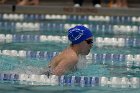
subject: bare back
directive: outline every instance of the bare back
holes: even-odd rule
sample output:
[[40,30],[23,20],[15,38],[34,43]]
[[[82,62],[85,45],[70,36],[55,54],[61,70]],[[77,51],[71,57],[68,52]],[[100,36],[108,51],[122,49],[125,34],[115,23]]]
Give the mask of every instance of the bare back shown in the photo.
[[53,58],[53,60],[49,63],[51,64],[49,64],[52,70],[52,73],[56,75],[61,75],[70,70],[72,70],[77,63],[78,61],[78,56],[75,52],[75,51],[72,50],[70,46],[69,48],[66,49],[57,56]]

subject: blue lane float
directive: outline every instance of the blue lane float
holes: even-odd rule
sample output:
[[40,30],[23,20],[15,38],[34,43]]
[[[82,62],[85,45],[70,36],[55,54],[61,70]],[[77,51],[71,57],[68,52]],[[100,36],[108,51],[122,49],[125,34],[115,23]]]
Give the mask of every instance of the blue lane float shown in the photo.
[[31,75],[25,74],[10,74],[0,73],[0,80],[1,82],[5,82],[9,81],[9,83],[11,82],[13,83],[14,81],[19,84],[30,85],[46,85],[59,86],[57,85],[62,86],[72,86],[89,87],[93,87],[98,86],[102,87],[104,86],[108,87],[123,88],[139,88],[140,86],[140,78],[136,77],[126,78],[128,77],[107,77],[101,76],[103,77],[98,77],[90,76],[92,77],[82,76],[66,76],[68,75],[57,76],[53,75],[49,77],[45,75],[39,75],[29,74]]
[[[39,31],[47,31],[47,32],[51,31],[58,32],[56,31],[63,32],[67,31],[70,27],[74,27],[75,25],[79,25],[77,24],[68,23],[60,22],[62,23],[54,22],[46,22],[42,21],[38,22],[29,22],[23,21],[24,22],[19,21],[21,22],[14,21],[16,22],[6,21],[1,21],[0,24],[0,30],[4,30],[14,32],[30,31],[34,32]],[[92,31],[94,31],[94,33],[101,34],[109,33],[110,34],[140,34],[140,26],[136,24],[131,25],[131,24],[126,25],[122,24],[118,24],[118,25],[110,23],[111,24],[98,23],[92,24],[94,23],[81,23],[86,26]]]
[[[128,54],[127,55],[125,54],[99,54],[96,53],[92,54],[90,52],[90,54],[86,56],[86,60],[90,60],[90,63],[93,64],[104,64],[118,66],[125,66],[130,68],[134,66],[139,67],[140,67],[140,63],[139,65],[140,59],[140,54],[134,54],[136,55]],[[59,54],[59,52],[55,52],[41,51],[33,51],[29,50],[31,51],[20,50],[16,51],[18,50],[0,50],[0,55],[8,56],[17,57],[26,58],[35,59],[39,59],[50,60],[54,57]]]
[[[0,43],[5,43],[16,42],[20,43],[18,42],[46,42],[48,41],[60,43],[68,43],[68,38],[65,36],[61,36],[55,35],[57,36],[47,35],[29,35],[17,34],[11,35],[13,34],[0,34],[0,39],[1,39]],[[140,38],[132,38],[128,37],[122,38],[113,38],[103,37],[105,38],[101,37],[96,37],[94,41],[95,42],[95,46],[98,47],[110,46],[115,47],[140,47]],[[109,41],[111,42],[108,42]]]
[[126,23],[135,22],[133,23],[137,22],[140,22],[140,20],[139,16],[108,16],[92,15],[64,15],[66,14],[61,15],[57,14],[58,15],[54,14],[20,14],[12,13],[14,14],[10,13],[11,14],[5,13],[1,13],[0,16],[0,20],[21,20],[19,21],[26,20],[31,20],[29,21],[38,20],[58,20],[73,21],[80,21],[84,22],[89,21],[93,22],[91,21],[97,22],[95,21],[99,22],[103,22],[118,23]]

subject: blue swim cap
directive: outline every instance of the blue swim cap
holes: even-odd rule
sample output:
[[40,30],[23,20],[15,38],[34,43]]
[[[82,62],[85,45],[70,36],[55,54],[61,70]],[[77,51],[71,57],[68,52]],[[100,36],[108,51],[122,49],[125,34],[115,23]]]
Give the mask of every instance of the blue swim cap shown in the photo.
[[68,31],[68,39],[73,43],[71,44],[76,44],[80,43],[88,38],[93,36],[93,35],[89,29],[82,25],[78,25],[78,26],[73,27],[75,28],[70,28]]

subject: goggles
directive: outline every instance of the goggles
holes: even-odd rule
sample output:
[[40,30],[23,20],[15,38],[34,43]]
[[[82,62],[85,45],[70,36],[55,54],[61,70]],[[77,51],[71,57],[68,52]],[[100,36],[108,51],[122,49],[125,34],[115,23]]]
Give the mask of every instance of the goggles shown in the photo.
[[93,44],[93,39],[87,39],[89,40],[85,40],[87,44]]

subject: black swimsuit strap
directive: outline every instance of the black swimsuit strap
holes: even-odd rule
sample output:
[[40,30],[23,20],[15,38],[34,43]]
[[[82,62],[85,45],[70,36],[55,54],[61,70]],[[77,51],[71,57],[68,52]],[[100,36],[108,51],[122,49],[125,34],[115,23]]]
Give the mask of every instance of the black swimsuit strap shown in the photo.
[[42,73],[43,74],[47,75],[48,79],[50,76],[51,74],[52,76],[52,70],[50,64],[47,69],[48,70]]

